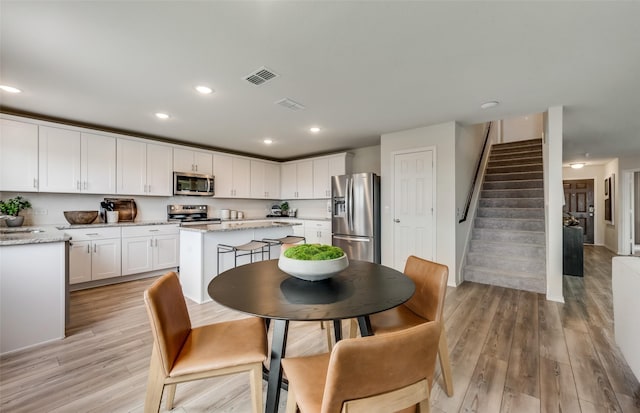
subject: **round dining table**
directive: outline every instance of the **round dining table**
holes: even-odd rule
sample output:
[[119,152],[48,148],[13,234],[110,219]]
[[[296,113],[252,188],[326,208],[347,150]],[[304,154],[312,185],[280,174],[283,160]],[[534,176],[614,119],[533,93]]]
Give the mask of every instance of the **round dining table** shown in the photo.
[[401,272],[379,264],[351,259],[346,269],[328,279],[320,281],[306,281],[293,277],[279,269],[278,260],[274,259],[240,266],[222,273],[212,279],[208,286],[208,293],[212,299],[226,307],[273,321],[273,333],[270,358],[265,412],[276,413],[278,408],[282,378],[281,360],[285,355],[289,321],[333,321],[336,341],[341,339],[341,319],[357,318],[361,336],[367,336],[372,334],[368,316],[397,306],[405,302],[414,294],[415,288],[413,281]]

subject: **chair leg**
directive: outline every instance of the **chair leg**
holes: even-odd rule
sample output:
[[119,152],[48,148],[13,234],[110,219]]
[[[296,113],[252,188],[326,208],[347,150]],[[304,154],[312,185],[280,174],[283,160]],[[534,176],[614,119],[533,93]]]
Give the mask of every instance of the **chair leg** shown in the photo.
[[426,400],[421,401],[418,406],[418,412],[421,413],[430,413],[430,400],[428,399],[424,399]]
[[326,332],[326,336],[328,349],[329,354],[331,352],[333,347],[333,343],[331,333],[331,328],[327,326],[324,326],[324,322],[321,322]]
[[158,353],[154,342],[150,363],[147,390],[145,401],[144,412],[147,413],[155,413],[159,412],[164,386],[164,377]]
[[174,400],[177,387],[177,384],[170,384],[165,386],[166,390],[167,390],[166,405],[167,410],[172,410],[174,406]]
[[294,392],[291,387],[292,386],[289,386],[287,392],[288,393],[287,397],[287,401],[285,413],[296,413],[297,411],[297,407],[296,398]]
[[252,407],[253,413],[261,413],[263,410],[263,399],[262,376],[262,363],[257,363],[250,371],[250,384],[252,399]]
[[442,374],[445,385],[445,389],[448,396],[452,397],[454,393],[450,360],[449,359],[449,355],[445,330],[443,325],[441,332],[439,342],[439,347],[438,351]]
[[350,319],[349,336],[349,338],[356,338],[357,336],[358,328],[358,324],[356,319]]

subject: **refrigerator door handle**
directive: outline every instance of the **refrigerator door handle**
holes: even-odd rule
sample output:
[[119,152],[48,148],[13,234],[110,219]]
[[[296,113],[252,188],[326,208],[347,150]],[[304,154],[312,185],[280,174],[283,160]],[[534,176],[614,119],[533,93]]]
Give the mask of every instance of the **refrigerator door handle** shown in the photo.
[[351,229],[350,215],[351,207],[350,186],[350,179],[346,178],[345,199],[345,204],[346,209],[345,214],[347,223],[347,227],[350,231]]
[[354,198],[353,200],[354,194],[353,192],[354,188],[354,182],[353,178],[349,178],[349,193],[350,207],[349,212],[350,216],[349,223],[349,228],[352,232],[354,229]]
[[365,237],[346,237],[338,236],[334,235],[333,238],[341,240],[351,241],[360,242],[370,242],[372,241],[371,238]]

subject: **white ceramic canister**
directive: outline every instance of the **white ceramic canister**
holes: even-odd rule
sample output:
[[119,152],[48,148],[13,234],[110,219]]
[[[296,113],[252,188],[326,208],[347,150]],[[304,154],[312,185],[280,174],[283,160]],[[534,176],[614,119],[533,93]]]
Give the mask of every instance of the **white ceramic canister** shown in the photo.
[[237,211],[237,218],[240,219],[244,219],[244,213],[241,211]]
[[237,211],[233,210],[231,210],[230,213],[230,219],[237,219]]
[[230,210],[226,209],[221,209],[220,212],[220,218],[223,219],[227,219],[227,221],[230,217]]

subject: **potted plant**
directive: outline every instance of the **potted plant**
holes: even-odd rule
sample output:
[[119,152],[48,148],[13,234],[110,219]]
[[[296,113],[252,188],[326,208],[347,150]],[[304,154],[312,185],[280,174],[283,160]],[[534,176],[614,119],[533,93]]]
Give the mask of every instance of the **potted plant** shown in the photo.
[[278,262],[278,267],[283,271],[294,277],[308,281],[320,281],[331,277],[348,267],[348,258],[342,249],[335,246],[316,244],[299,244],[288,248],[282,252]]
[[289,205],[287,201],[284,201],[280,206],[281,212],[283,216],[288,216],[289,214]]
[[18,215],[20,211],[24,209],[31,208],[31,205],[29,201],[24,199],[20,196],[16,196],[15,198],[11,198],[6,201],[0,200],[0,214],[4,215],[3,218],[5,218],[7,226],[12,227],[18,227],[22,225],[25,217]]

